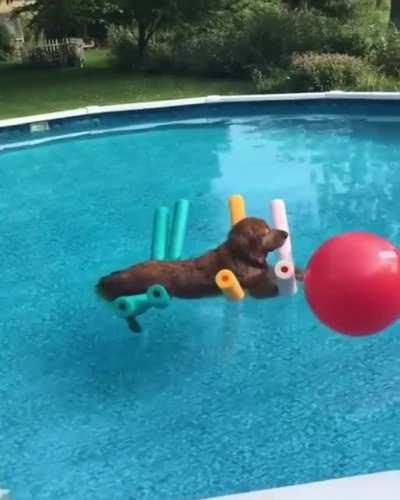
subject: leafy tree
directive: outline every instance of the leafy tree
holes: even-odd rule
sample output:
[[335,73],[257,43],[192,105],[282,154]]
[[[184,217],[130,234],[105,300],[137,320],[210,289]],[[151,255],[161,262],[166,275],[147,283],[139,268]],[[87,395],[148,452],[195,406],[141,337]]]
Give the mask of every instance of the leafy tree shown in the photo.
[[57,38],[66,36],[81,35],[86,33],[86,26],[96,24],[104,24],[135,25],[137,32],[139,60],[143,58],[149,43],[156,32],[161,29],[173,27],[181,23],[193,22],[208,14],[214,9],[224,4],[227,0],[73,0],[37,0],[33,3],[26,0],[26,4],[15,12],[28,12],[32,15],[31,26],[38,31],[43,31],[48,38]]
[[121,19],[128,24],[134,24],[137,28],[138,54],[139,60],[143,59],[150,41],[156,32],[164,28],[170,28],[182,23],[189,23],[197,21],[219,7],[223,4],[223,0],[119,0],[119,5],[121,9],[122,13]]
[[12,36],[10,32],[5,24],[0,23],[0,61],[3,60],[7,59],[7,58],[10,54],[12,52],[13,46],[12,47],[13,40]]
[[26,1],[23,7],[16,9],[15,14],[17,15],[25,12],[29,13],[31,18],[30,25],[38,32],[43,31],[47,38],[61,38],[67,36],[80,36],[86,34],[88,25],[106,23],[107,17],[118,11],[116,2],[105,0],[37,0],[33,2]]

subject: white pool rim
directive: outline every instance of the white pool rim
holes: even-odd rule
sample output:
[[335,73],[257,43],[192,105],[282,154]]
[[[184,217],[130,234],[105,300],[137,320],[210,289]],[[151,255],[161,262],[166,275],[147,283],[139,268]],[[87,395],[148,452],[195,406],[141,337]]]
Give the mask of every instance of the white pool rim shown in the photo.
[[270,94],[230,95],[217,95],[193,98],[179,99],[173,99],[158,101],[138,102],[125,104],[107,105],[97,105],[87,106],[70,110],[6,119],[0,120],[0,128],[12,127],[42,122],[71,118],[75,118],[108,113],[112,113],[182,107],[187,106],[228,103],[250,103],[280,101],[284,102],[291,101],[333,100],[350,100],[354,99],[361,100],[374,100],[391,101],[400,99],[400,92],[359,92],[331,91],[330,92],[302,93]]

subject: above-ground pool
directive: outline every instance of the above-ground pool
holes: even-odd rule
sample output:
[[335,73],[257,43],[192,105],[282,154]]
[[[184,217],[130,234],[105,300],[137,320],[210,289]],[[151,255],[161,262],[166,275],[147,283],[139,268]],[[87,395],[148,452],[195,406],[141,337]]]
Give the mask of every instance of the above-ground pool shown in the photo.
[[71,499],[191,499],[400,468],[400,341],[398,324],[376,336],[354,339],[331,333],[311,315],[301,290],[295,298],[258,301],[249,299],[238,305],[219,299],[196,301],[174,301],[169,309],[149,313],[141,320],[146,333],[137,336],[93,292],[99,276],[148,257],[154,208],[186,196],[192,203],[185,255],[195,256],[223,241],[229,227],[227,196],[238,191],[246,197],[248,214],[268,218],[268,202],[274,198],[285,198],[291,227],[294,254],[298,265],[305,265],[316,247],[332,235],[349,230],[373,231],[398,244],[400,225],[400,103],[351,100],[312,101],[226,104],[102,115],[52,123],[50,132],[30,135],[26,127],[5,129],[0,134],[1,280],[0,301],[0,446],[0,486],[10,488],[14,500]]

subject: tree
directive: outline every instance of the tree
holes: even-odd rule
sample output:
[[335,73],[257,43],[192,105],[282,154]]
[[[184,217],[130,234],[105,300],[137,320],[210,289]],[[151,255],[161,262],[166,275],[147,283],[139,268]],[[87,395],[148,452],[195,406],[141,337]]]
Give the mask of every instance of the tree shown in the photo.
[[12,53],[13,47],[13,38],[9,30],[5,24],[1,23],[0,24],[0,61],[7,59],[10,54]]
[[118,11],[116,1],[100,0],[37,0],[33,3],[26,0],[24,6],[15,10],[15,16],[25,12],[29,13],[31,17],[30,25],[38,32],[43,31],[47,38],[60,38],[68,36],[81,36],[86,34],[87,26],[99,23],[106,23],[108,16]]
[[400,28],[400,0],[391,0],[390,13],[390,22],[394,24],[397,28]]
[[119,5],[122,11],[122,19],[128,24],[134,24],[137,29],[138,53],[139,62],[144,59],[148,45],[156,32],[161,29],[175,26],[181,23],[197,21],[200,18],[207,15],[222,4],[224,0],[119,0]]
[[97,23],[108,24],[113,23],[123,25],[134,25],[137,31],[139,61],[144,58],[148,45],[156,32],[161,29],[171,27],[181,23],[197,21],[201,16],[208,15],[212,10],[223,4],[227,0],[73,0],[37,0],[33,3],[26,0],[26,4],[15,13],[28,12],[32,15],[31,25],[38,31],[43,31],[48,38],[58,38],[66,36],[76,36],[85,34],[87,26]]

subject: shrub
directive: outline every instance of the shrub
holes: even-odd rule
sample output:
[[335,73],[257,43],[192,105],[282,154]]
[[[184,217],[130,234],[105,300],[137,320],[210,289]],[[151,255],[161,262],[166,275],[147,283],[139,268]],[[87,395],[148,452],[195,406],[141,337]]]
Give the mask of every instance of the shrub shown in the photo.
[[326,91],[340,89],[344,90],[349,89],[358,89],[360,85],[369,69],[368,65],[363,60],[344,54],[320,54],[308,53],[310,54],[295,55],[292,59],[289,71],[289,84],[290,90],[299,91]]
[[294,53],[320,52],[327,53],[346,53],[356,56],[363,57],[370,51],[371,41],[368,30],[362,25],[348,25],[323,15],[315,10],[290,10],[277,3],[255,2],[228,18],[222,14],[213,19],[214,23],[181,33],[173,43],[174,49],[172,55],[175,70],[197,74],[217,76],[247,76],[251,67],[287,67]]
[[[310,90],[310,87],[302,88],[295,82],[290,71],[277,68],[262,71],[258,69],[252,70],[252,78],[258,92],[263,93],[292,92],[298,92],[306,90]],[[380,73],[374,67],[366,68],[361,73],[356,85],[349,87],[353,90],[376,91],[400,91],[400,85],[396,79],[391,79]],[[334,89],[343,89],[337,84]],[[326,87],[324,91],[333,90]]]
[[254,83],[258,92],[263,93],[270,93],[290,91],[290,78],[289,73],[287,69],[278,68],[269,68],[262,70],[258,68],[253,68],[251,72],[251,76]]
[[198,75],[202,75],[215,74],[216,69],[218,75],[218,67],[219,53],[221,49],[221,42],[223,42],[223,36],[221,32],[220,36],[208,27],[200,32],[193,30],[191,34],[188,32],[180,36],[178,40],[174,40],[173,45],[173,70],[182,73],[188,73]]
[[189,39],[182,41],[174,46],[173,57],[174,62],[172,67],[179,72],[186,72],[197,75],[206,75],[219,77],[230,76],[243,76],[246,71],[246,64],[247,58],[241,53],[240,38],[234,35],[229,36],[227,32],[222,31],[216,28],[210,28],[202,33],[196,34]]
[[318,52],[325,53],[344,53],[360,57],[367,55],[371,48],[371,38],[367,27],[361,24],[345,24],[337,19],[327,17],[314,10],[303,9],[297,10],[287,10],[281,7],[268,5],[253,16],[249,21],[246,28],[248,38],[254,53],[258,53],[258,61],[251,61],[256,64],[266,64],[284,66],[288,64],[292,55],[296,53]]
[[108,30],[108,43],[114,63],[121,69],[138,69],[151,72],[161,72],[188,73],[196,75],[226,76],[233,75],[244,75],[246,63],[248,56],[241,53],[248,48],[243,46],[241,34],[235,28],[231,19],[218,15],[208,23],[204,23],[200,26],[182,25],[172,33],[162,32],[153,40],[146,53],[146,59],[139,62],[138,55],[137,39],[133,29],[112,26]]
[[343,19],[347,19],[351,17],[362,14],[364,10],[376,6],[376,0],[303,0],[286,0],[286,3],[296,8],[304,4],[306,4],[311,7],[318,9],[327,15]]
[[400,33],[397,29],[393,27],[379,37],[375,45],[372,55],[372,61],[386,74],[390,76],[400,76]]
[[[303,8],[293,10],[284,6],[282,2],[261,0],[242,0],[229,4],[229,16],[226,10],[215,14],[208,22],[198,26],[181,26],[172,33],[164,33],[155,40],[149,48],[146,61],[141,63],[140,69],[151,71],[166,71],[199,75],[240,77],[248,76],[251,68],[260,68],[273,67],[288,68],[293,54],[312,53],[339,53],[359,57],[365,57],[370,53],[374,37],[373,28],[374,24],[365,18],[347,23],[341,20],[325,15],[318,10]],[[109,30],[108,39],[114,61],[120,68],[131,69],[138,67],[138,52],[135,34],[131,29],[114,27]]]
[[0,24],[0,61],[5,60],[10,56],[13,51],[13,38],[10,32],[5,24],[1,23]]
[[138,61],[138,49],[136,37],[132,29],[116,26],[111,26],[108,31],[107,40],[114,63],[121,69],[133,69]]

